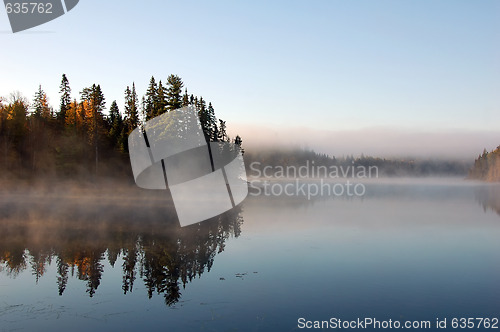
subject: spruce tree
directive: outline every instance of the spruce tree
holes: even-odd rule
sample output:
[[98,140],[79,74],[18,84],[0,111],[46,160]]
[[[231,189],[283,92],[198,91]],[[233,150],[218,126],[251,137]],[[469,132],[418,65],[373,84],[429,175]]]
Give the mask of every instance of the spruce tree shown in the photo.
[[142,127],[147,119],[146,104],[146,100],[144,95],[141,100],[140,114],[140,118],[139,120]]
[[116,100],[114,100],[111,105],[109,111],[108,123],[110,126],[111,127],[118,117],[121,116],[119,110]]
[[82,106],[84,106],[86,102],[90,107],[91,123],[89,123],[89,134],[93,146],[95,151],[95,173],[97,176],[98,169],[99,153],[98,151],[99,131],[98,127],[102,127],[103,118],[102,113],[105,107],[105,99],[99,84],[97,85],[93,84],[92,87],[83,89],[81,93],[82,99]]
[[152,76],[146,93],[145,100],[144,110],[145,110],[146,121],[154,117],[156,112],[155,113],[155,108],[157,104],[158,94],[158,88],[154,78],[154,76]]
[[229,142],[229,138],[227,134],[226,127],[226,122],[220,119],[219,121],[218,136],[218,140],[222,142]]
[[134,82],[131,90],[128,85],[125,91],[125,111],[126,119],[125,117],[126,135],[130,134],[139,124],[138,103],[138,99],[137,95]]
[[65,74],[63,74],[60,86],[60,90],[61,96],[59,113],[58,111],[57,115],[57,119],[61,122],[59,123],[64,123],[66,117],[66,113],[70,106],[71,100],[71,90],[68,79],[67,78]]
[[244,152],[244,149],[242,147],[242,140],[240,136],[238,134],[234,140],[234,144],[238,146],[243,156]]
[[189,96],[187,91],[187,87],[185,90],[185,92],[182,98],[182,107],[188,106],[190,104],[189,100]]
[[40,84],[39,88],[35,94],[35,95],[33,103],[33,114],[35,118],[42,118],[47,120],[50,118],[51,114],[50,106],[49,106],[47,97],[45,92],[42,89]]
[[117,104],[116,99],[112,104],[110,108],[110,112],[109,121],[110,128],[109,135],[113,146],[117,146],[121,149],[124,148],[120,146],[120,137],[123,132],[123,120]]
[[209,135],[211,141],[217,141],[218,137],[218,135],[217,120],[215,116],[215,111],[210,101],[207,110],[208,131]]
[[162,84],[161,79],[158,84],[157,97],[154,116],[157,116],[162,114],[166,112],[167,110],[166,105],[167,107],[166,94],[165,89]]
[[203,130],[207,143],[210,139],[211,135],[209,121],[206,105],[205,101],[201,96],[200,99],[198,103],[197,104],[198,116],[202,130]]
[[182,91],[183,83],[180,77],[172,74],[167,79],[167,89],[166,93],[167,109],[172,110],[178,109],[182,107],[182,95],[181,97]]

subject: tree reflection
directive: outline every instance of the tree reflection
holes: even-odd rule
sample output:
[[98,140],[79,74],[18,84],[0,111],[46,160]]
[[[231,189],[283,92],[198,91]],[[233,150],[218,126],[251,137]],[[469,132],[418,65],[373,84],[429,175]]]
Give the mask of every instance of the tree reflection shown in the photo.
[[489,185],[484,187],[477,189],[475,193],[476,199],[483,207],[484,211],[490,209],[494,211],[500,215],[500,185]]
[[82,204],[89,206],[89,201],[75,203],[72,208],[58,209],[56,214],[47,214],[40,202],[37,218],[31,218],[35,210],[31,210],[30,216],[20,213],[15,207],[9,206],[10,212],[0,214],[2,229],[0,233],[0,270],[11,277],[15,277],[24,271],[31,272],[37,282],[45,273],[53,261],[57,272],[57,287],[59,295],[64,295],[69,278],[76,278],[86,283],[86,291],[90,297],[94,296],[100,284],[104,271],[105,259],[113,267],[121,259],[122,277],[121,286],[124,294],[132,292],[135,284],[140,280],[146,286],[148,298],[152,298],[154,294],[163,296],[166,305],[170,306],[178,302],[181,296],[181,287],[185,288],[188,283],[211,269],[216,255],[224,250],[226,241],[230,236],[238,237],[241,231],[240,227],[243,221],[239,207],[204,222],[181,228],[175,218],[175,210],[163,201],[158,211],[152,211],[153,205],[143,207],[135,205],[99,206],[99,209],[110,211],[105,217],[96,217],[96,212],[82,213]]
[[177,302],[181,296],[180,283],[184,289],[186,284],[204,272],[209,272],[213,264],[215,255],[223,251],[225,247],[225,241],[231,236],[239,237],[241,231],[240,226],[243,220],[240,213],[240,209],[236,208],[221,215],[199,224],[192,225],[178,230],[175,237],[170,234],[164,234],[159,238],[157,234],[148,234],[139,242],[143,256],[140,269],[142,278],[146,286],[149,298],[155,293],[164,295],[166,304],[171,305]]

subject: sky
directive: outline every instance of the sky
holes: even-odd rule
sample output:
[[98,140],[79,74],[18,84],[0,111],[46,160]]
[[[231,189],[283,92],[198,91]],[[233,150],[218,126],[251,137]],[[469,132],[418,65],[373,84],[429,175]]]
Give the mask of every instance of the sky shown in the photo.
[[[164,81],[169,74],[179,75],[190,92],[213,103],[217,116],[227,121],[231,133],[241,132],[244,142],[256,147],[273,143],[273,137],[333,154],[351,151],[355,154],[407,155],[410,148],[418,155],[450,155],[467,158],[476,156],[483,148],[494,149],[500,142],[500,1],[427,0],[411,1],[180,1],[110,1],[82,0],[75,8],[62,17],[24,32],[12,34],[5,10],[0,7],[0,96],[7,96],[14,91],[19,91],[31,100],[40,83],[55,108],[59,103],[59,85],[63,72],[69,77],[73,98],[79,98],[78,92],[94,83],[101,84],[108,106],[115,100],[123,111],[124,89],[134,81],[140,96],[144,94],[151,76]],[[298,130],[309,135],[297,135]]]

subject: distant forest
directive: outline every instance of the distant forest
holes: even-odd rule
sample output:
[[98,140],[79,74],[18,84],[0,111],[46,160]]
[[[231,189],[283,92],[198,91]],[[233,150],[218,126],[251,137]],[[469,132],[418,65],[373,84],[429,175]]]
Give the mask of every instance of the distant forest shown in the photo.
[[[216,118],[212,104],[200,97],[189,94],[181,78],[175,75],[169,75],[165,83],[158,81],[151,77],[147,91],[143,97],[139,99],[134,82],[124,90],[125,105],[123,112],[119,109],[116,100],[111,103],[108,114],[104,114],[106,100],[99,84],[93,84],[79,92],[79,99],[72,98],[70,82],[64,73],[60,85],[60,103],[57,109],[49,105],[47,96],[40,85],[31,102],[19,93],[13,93],[7,98],[0,98],[0,177],[29,179],[54,178],[89,179],[99,176],[132,178],[128,154],[128,135],[132,130],[151,118],[185,106],[192,105],[197,109],[201,125],[208,141],[231,141],[227,134],[225,121]],[[240,146],[242,142],[240,137],[236,136],[232,141]]]
[[247,169],[247,174],[251,176],[254,175],[250,166],[252,163],[257,162],[252,168],[261,170],[267,166],[281,166],[285,167],[290,166],[298,166],[307,165],[311,168],[321,166],[332,167],[340,167],[346,169],[361,166],[366,169],[375,165],[378,169],[378,175],[382,177],[413,176],[461,176],[465,177],[472,163],[465,161],[442,160],[432,159],[397,158],[390,159],[367,156],[362,155],[357,157],[351,155],[349,156],[336,157],[310,150],[296,149],[294,150],[287,150],[246,151],[245,156],[245,162]]
[[482,154],[476,159],[473,166],[469,172],[469,178],[492,182],[500,182],[500,145],[494,150],[488,153],[485,148]]

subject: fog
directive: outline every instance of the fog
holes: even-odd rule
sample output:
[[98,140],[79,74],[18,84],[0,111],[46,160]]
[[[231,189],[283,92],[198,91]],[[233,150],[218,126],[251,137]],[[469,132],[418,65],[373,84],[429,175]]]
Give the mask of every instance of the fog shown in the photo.
[[[350,196],[320,195],[308,197],[284,194],[277,195],[261,193],[258,197],[251,193],[244,204],[245,222],[243,232],[263,232],[272,234],[310,229],[320,229],[326,232],[336,232],[341,229],[399,231],[406,232],[428,227],[439,229],[452,229],[456,230],[493,228],[498,230],[500,219],[500,187],[495,184],[490,184],[458,178],[386,178],[382,179],[368,179],[353,181],[353,183],[362,183],[366,188],[365,194],[361,197],[354,195]],[[308,184],[317,182],[310,180],[299,182]],[[270,183],[280,183],[278,180]]]
[[243,145],[246,150],[256,150],[271,147],[293,147],[310,148],[320,153],[324,153],[338,157],[350,155],[357,156],[361,155],[390,158],[395,157],[405,157],[451,159],[474,159],[486,148],[489,152],[500,144],[500,131],[488,131],[451,129],[443,130],[431,130],[409,129],[390,127],[376,127],[347,130],[321,130],[305,127],[282,127],[257,124],[232,124],[230,128],[230,134],[233,138],[238,133],[243,139]]
[[[85,284],[85,293],[92,298],[98,291],[104,273],[109,274],[109,267],[121,266],[122,272],[114,284],[122,284],[121,290],[126,294],[134,289],[134,281],[145,286],[149,299],[155,293],[164,297],[164,301],[167,306],[175,305],[181,298],[181,287],[185,288],[188,282],[210,270],[216,255],[224,250],[225,242],[228,238],[239,236],[242,219],[239,215],[242,209],[236,208],[224,214],[208,219],[204,223],[180,228],[172,201],[167,195],[167,191],[145,190],[108,179],[101,179],[99,185],[66,181],[34,183],[30,186],[4,182],[0,190],[0,277],[4,273],[13,279],[21,275],[32,275],[36,283],[45,276],[58,286],[55,294],[63,295],[69,279],[74,277]],[[49,271],[56,265],[57,277]],[[21,278],[18,284],[26,282],[27,278]],[[0,316],[4,313],[0,307]]]

